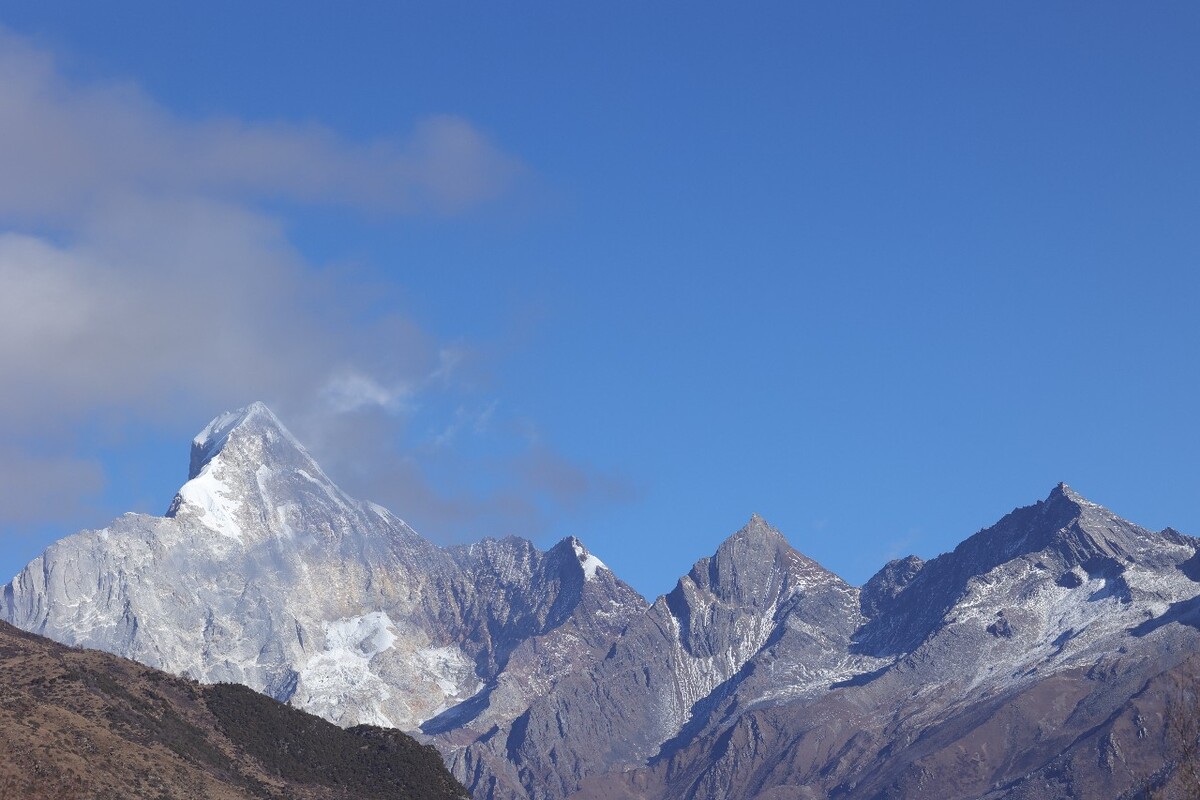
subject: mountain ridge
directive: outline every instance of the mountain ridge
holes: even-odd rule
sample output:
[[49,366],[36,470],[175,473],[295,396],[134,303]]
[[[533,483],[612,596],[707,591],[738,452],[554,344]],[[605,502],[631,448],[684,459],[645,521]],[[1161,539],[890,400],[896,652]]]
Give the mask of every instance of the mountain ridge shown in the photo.
[[[904,766],[887,761],[887,752],[913,752],[907,739],[924,726],[952,738],[987,728],[977,711],[1006,698],[1036,698],[1044,685],[1071,685],[1098,707],[1117,708],[1134,682],[1154,679],[1138,654],[1169,652],[1166,669],[1197,647],[1197,630],[1189,623],[1200,585],[1196,540],[1169,529],[1156,533],[1130,523],[1060,483],[1043,500],[1015,510],[928,562],[912,556],[890,562],[856,588],[799,551],[757,513],[692,567],[671,590],[648,603],[574,537],[566,536],[544,551],[518,536],[439,548],[386,509],[345,496],[265,405],[253,404],[215,419],[193,440],[188,480],[165,517],[125,516],[100,531],[80,532],[53,545],[4,588],[2,617],[72,644],[101,647],[184,675],[243,683],[344,725],[368,722],[410,730],[440,748],[448,765],[478,800],[557,800],[602,785],[617,793],[632,779],[647,798],[767,796],[784,786],[805,786],[817,796],[876,797],[852,788],[860,783],[905,797]],[[1091,687],[1091,667],[1111,669],[1117,690]],[[850,748],[840,757],[815,740]],[[890,722],[875,709],[897,708]]]

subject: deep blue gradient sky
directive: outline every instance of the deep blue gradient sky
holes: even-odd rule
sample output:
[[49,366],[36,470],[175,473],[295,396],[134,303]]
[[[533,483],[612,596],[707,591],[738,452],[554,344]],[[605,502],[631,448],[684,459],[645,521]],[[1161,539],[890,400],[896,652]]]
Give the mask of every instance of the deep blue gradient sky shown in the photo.
[[[174,379],[148,383],[159,402],[73,402],[65,423],[0,432],[0,454],[50,453],[92,464],[90,494],[62,501],[68,513],[9,515],[0,563],[6,579],[57,536],[130,508],[161,512],[186,474],[188,439],[223,408],[263,398],[311,439],[329,430],[327,470],[349,490],[379,500],[439,542],[518,533],[545,545],[573,533],[643,594],[655,596],[758,511],[803,551],[856,584],[898,555],[935,556],[1012,508],[1042,499],[1059,480],[1142,525],[1200,535],[1200,378],[1200,8],[1190,3],[663,4],[267,3],[0,3],[7,41],[53,57],[62,86],[133,88],[182,130],[214,120],[285,126],[317,125],[350,146],[408,134],[430,114],[461,118],[517,167],[500,191],[460,208],[393,208],[264,190],[235,202],[278,225],[304,280],[328,282],[344,328],[399,314],[416,338],[453,347],[471,367],[453,388],[420,389],[405,403],[350,409],[331,423],[285,381],[259,384],[253,374],[208,395]],[[68,222],[10,205],[0,212],[0,229],[68,244],[95,233],[95,222]],[[358,464],[342,431],[348,414],[389,416],[392,434]],[[206,280],[203,264],[189,273],[196,294],[162,301],[220,306],[240,282]],[[418,473],[427,485],[407,509],[401,482]],[[364,358],[387,372],[395,347]],[[211,191],[195,176],[179,193]],[[360,474],[378,466],[388,481]]]

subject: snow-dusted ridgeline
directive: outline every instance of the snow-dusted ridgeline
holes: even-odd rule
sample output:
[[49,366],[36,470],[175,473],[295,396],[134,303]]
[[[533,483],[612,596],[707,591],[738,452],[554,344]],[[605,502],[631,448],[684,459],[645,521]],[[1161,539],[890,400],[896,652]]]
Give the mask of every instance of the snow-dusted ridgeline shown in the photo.
[[[193,441],[189,476],[163,517],[127,513],[102,530],[81,532],[57,542],[4,587],[0,610],[7,621],[70,644],[100,648],[203,681],[238,681],[343,724],[371,723],[424,733],[479,799],[560,800],[581,789],[587,797],[624,796],[627,769],[640,797],[718,798],[747,791],[744,779],[819,728],[821,741],[835,742],[850,722],[882,749],[885,719],[869,709],[894,708],[893,726],[936,725],[979,704],[1037,689],[1041,682],[1107,663],[1112,674],[1177,662],[1197,649],[1198,542],[1169,530],[1157,533],[1132,525],[1064,486],[927,563],[913,557],[890,563],[860,590],[806,558],[757,515],[681,579],[675,589],[649,605],[572,536],[545,551],[518,537],[441,549],[385,509],[347,497],[264,405],[255,404],[217,418]],[[821,797],[854,761],[846,759],[804,772],[799,765],[750,782],[766,793],[776,781],[810,780]],[[767,746],[766,724],[793,739]],[[861,775],[836,789],[852,798]]]

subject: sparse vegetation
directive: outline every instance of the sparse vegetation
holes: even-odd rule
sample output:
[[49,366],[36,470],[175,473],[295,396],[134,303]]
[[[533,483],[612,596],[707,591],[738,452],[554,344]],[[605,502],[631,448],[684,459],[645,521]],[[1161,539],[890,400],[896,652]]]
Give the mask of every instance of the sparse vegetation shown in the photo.
[[1173,687],[1167,698],[1164,714],[1164,740],[1166,760],[1162,768],[1149,778],[1137,800],[1200,800],[1200,703],[1200,675],[1193,671],[1173,676]]
[[241,685],[222,684],[205,689],[205,702],[217,718],[224,734],[273,774],[288,780],[340,788],[357,798],[407,798],[466,797],[466,790],[445,771],[435,747],[422,745],[399,731],[362,726],[345,730],[315,716],[280,704]]
[[340,800],[383,798],[394,800],[450,800],[466,796],[432,748],[422,746],[400,732],[365,727],[347,731],[239,686],[204,687],[107,654],[62,646],[0,623],[0,768],[0,800],[191,800],[198,797],[221,800]]

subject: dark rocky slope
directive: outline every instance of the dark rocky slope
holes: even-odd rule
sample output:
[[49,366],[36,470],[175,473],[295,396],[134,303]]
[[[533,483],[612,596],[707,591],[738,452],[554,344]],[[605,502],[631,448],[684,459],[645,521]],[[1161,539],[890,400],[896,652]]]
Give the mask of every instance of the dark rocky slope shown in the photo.
[[363,726],[347,730],[236,685],[204,686],[102,652],[69,648],[0,623],[0,798],[63,800],[71,799],[238,800],[346,800],[353,799],[460,800],[467,794],[443,766],[437,751],[399,732]]
[[[925,797],[1031,796],[1119,796],[1168,755],[1147,743],[1155,728],[1138,723],[1141,739],[1126,743],[1115,720],[1200,650],[1200,559],[1195,538],[1143,529],[1060,485],[1044,500],[1011,513],[938,558],[894,560],[859,590],[803,555],[757,515],[687,573],[672,591],[649,605],[573,537],[545,551],[518,537],[447,548],[434,546],[385,509],[345,496],[266,407],[256,404],[216,419],[195,439],[190,475],[164,517],[128,514],[101,530],[80,532],[53,545],[0,591],[0,618],[68,644],[95,647],[207,682],[238,682],[342,725],[381,724],[426,736],[477,800],[560,800],[576,792],[668,800],[770,797]],[[1109,751],[1093,737],[1112,734]]]
[[947,554],[924,564],[912,559],[887,566],[864,590],[863,614],[870,619],[857,631],[852,649],[894,659],[881,668],[829,685],[822,694],[745,708],[722,726],[712,727],[670,756],[639,770],[584,779],[578,798],[685,799],[698,798],[833,798],[863,800],[935,797],[946,800],[1175,796],[1190,779],[1200,727],[1196,696],[1200,667],[1200,611],[1197,604],[1196,541],[1170,530],[1157,533],[1134,526],[1060,485],[1045,501],[1016,511]]

